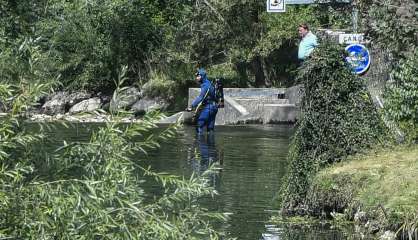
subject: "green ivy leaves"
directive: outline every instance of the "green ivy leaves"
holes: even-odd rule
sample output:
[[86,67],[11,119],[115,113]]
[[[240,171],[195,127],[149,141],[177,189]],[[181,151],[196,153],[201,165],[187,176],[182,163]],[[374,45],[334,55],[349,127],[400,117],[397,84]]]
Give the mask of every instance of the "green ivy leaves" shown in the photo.
[[387,117],[400,123],[401,127],[409,138],[409,141],[418,141],[418,48],[416,48],[412,56],[404,60],[401,60],[398,68],[393,73],[394,83],[389,86],[386,92],[385,113]]

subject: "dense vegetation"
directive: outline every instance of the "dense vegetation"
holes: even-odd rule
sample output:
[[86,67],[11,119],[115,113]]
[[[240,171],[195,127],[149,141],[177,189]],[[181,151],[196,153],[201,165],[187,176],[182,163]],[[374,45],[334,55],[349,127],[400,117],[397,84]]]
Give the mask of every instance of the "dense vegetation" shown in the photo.
[[384,1],[372,0],[363,0],[359,2],[359,6],[362,17],[363,27],[368,36],[372,41],[373,48],[386,52],[388,56],[385,65],[388,66],[386,70],[388,77],[379,76],[384,79],[370,79],[370,81],[379,81],[383,82],[386,89],[384,96],[385,102],[385,112],[386,118],[400,124],[400,128],[404,133],[408,142],[416,142],[417,138],[417,125],[418,123],[417,112],[418,107],[417,88],[418,59],[417,55],[418,49],[418,2],[411,0],[404,1],[398,0],[388,0]]
[[[0,124],[0,184],[0,237],[34,238],[130,238],[130,233],[138,238],[174,239],[191,234],[219,237],[206,222],[207,212],[195,206],[196,197],[211,193],[211,189],[206,189],[204,179],[181,181],[171,177],[157,176],[169,189],[161,201],[148,205],[143,204],[140,187],[140,180],[133,172],[138,170],[155,175],[128,157],[130,153],[156,144],[152,139],[136,144],[127,144],[129,139],[154,125],[151,118],[139,126],[124,126],[109,124],[93,135],[91,142],[86,144],[77,143],[66,145],[53,154],[35,154],[32,148],[43,136],[25,133],[20,117],[45,92],[61,89],[111,93],[119,86],[117,82],[120,66],[127,66],[125,85],[147,86],[144,90],[152,96],[171,96],[188,83],[196,66],[206,67],[211,75],[226,78],[226,86],[287,86],[302,82],[305,86],[302,113],[289,155],[291,162],[288,178],[283,190],[283,206],[287,213],[310,213],[306,206],[306,195],[315,174],[323,167],[344,160],[346,156],[363,150],[380,140],[384,131],[380,115],[374,108],[364,80],[350,73],[343,60],[344,54],[339,47],[323,42],[308,62],[298,69],[296,63],[297,25],[305,21],[313,27],[348,28],[353,5],[332,3],[306,6],[288,6],[286,14],[269,14],[265,12],[265,1],[240,0],[236,1],[206,1],[192,0],[182,1],[114,0],[76,1],[44,0],[22,1],[0,0],[0,112],[6,103],[10,110]],[[412,144],[417,141],[418,109],[417,2],[410,0],[357,0],[356,4],[361,16],[360,28],[372,42],[372,47],[384,49],[390,57],[389,79],[385,79],[385,118],[398,122]],[[42,168],[51,169],[52,174],[47,174]],[[46,166],[38,165],[46,159]]]
[[355,153],[377,142],[384,130],[381,119],[374,106],[371,98],[362,79],[352,73],[343,60],[345,56],[340,47],[334,44],[323,42],[319,48],[313,54],[310,60],[300,68],[299,80],[304,86],[304,92],[301,106],[302,114],[298,123],[298,127],[294,136],[289,154],[290,165],[287,182],[283,187],[284,194],[283,205],[284,210],[290,214],[296,213],[307,214],[309,210],[305,208],[306,194],[314,175],[323,167],[333,163],[341,161],[347,156]]
[[[399,236],[404,233],[417,234],[417,217],[416,198],[414,191],[416,157],[407,150],[390,149],[396,153],[387,152],[383,155],[371,153],[346,163],[354,153],[360,153],[380,143],[392,143],[392,134],[388,134],[384,121],[391,131],[393,126],[387,120],[396,123],[405,135],[408,144],[413,144],[411,148],[416,148],[418,119],[417,118],[418,34],[417,14],[418,4],[414,1],[400,1],[394,0],[382,1],[366,0],[357,2],[362,18],[361,27],[371,41],[371,48],[376,55],[382,53],[386,56],[385,69],[381,66],[372,66],[371,72],[376,67],[383,68],[384,74],[377,74],[360,78],[351,74],[343,62],[344,54],[341,49],[323,42],[311,59],[299,69],[298,80],[305,85],[301,107],[302,113],[289,153],[290,166],[285,185],[282,190],[282,205],[284,213],[333,217],[338,217],[338,213],[345,213],[351,221],[357,211],[369,211],[367,220],[381,222],[377,230],[399,230]],[[372,98],[366,86],[374,85],[364,80],[381,82],[385,109],[379,113],[374,106]],[[385,190],[389,185],[387,180],[393,185],[403,185],[395,192],[390,192]],[[345,162],[336,167],[335,162]],[[378,176],[370,171],[378,171]],[[411,186],[404,189],[404,184]],[[377,208],[381,210],[372,211]]]
[[[265,2],[245,0],[235,1],[172,1],[122,0],[68,1],[52,0],[18,1],[0,0],[0,79],[19,83],[17,76],[21,72],[27,73],[29,66],[22,66],[29,56],[39,62],[38,80],[44,83],[58,79],[59,85],[54,88],[75,90],[84,89],[99,92],[111,91],[115,89],[114,81],[121,66],[128,66],[129,85],[134,84],[140,87],[148,81],[174,83],[176,87],[186,85],[196,67],[201,66],[208,68],[211,75],[225,78],[228,86],[288,86],[292,84],[296,62],[297,24],[308,21],[313,27],[346,26],[350,13],[342,14],[327,5],[299,6],[288,6],[286,14],[270,14],[265,12]],[[165,85],[155,84],[157,88]]]
[[[27,131],[25,125],[20,117],[35,97],[44,91],[45,85],[27,85],[23,83],[19,86],[0,84],[0,99],[13,98],[13,111],[2,117],[0,127],[0,238],[37,239],[191,239],[219,239],[220,234],[212,229],[211,222],[224,219],[224,215],[211,213],[197,204],[197,199],[205,195],[216,194],[205,175],[183,179],[172,176],[155,173],[146,166],[142,166],[139,153],[159,146],[158,141],[171,137],[175,132],[176,126],[171,127],[156,135],[149,133],[155,126],[158,115],[145,117],[140,124],[121,125],[117,123],[117,116],[112,116],[108,123],[92,134],[90,141],[85,143],[77,142],[64,142],[62,147],[50,152],[41,147],[44,136],[42,130],[37,134]],[[144,175],[154,177],[165,190],[162,196],[155,196],[154,201],[145,200],[147,194],[141,187],[144,180]]]

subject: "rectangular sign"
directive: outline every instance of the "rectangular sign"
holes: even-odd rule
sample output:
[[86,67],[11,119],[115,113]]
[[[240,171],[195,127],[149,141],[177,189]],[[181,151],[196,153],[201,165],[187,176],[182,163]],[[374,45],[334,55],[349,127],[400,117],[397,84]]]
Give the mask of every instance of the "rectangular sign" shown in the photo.
[[267,0],[267,12],[277,12],[282,13],[280,12],[285,12],[285,7],[286,5],[285,0]]
[[312,4],[318,2],[315,0],[288,0],[287,3],[288,4]]
[[351,44],[360,43],[364,43],[364,34],[340,34],[338,35],[339,43],[342,44]]
[[286,4],[311,4],[328,3],[332,2],[341,3],[351,3],[351,0],[286,0]]

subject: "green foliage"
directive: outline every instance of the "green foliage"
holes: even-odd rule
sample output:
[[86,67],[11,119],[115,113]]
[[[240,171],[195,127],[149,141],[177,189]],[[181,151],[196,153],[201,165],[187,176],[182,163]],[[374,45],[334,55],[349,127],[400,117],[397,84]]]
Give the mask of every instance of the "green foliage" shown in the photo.
[[63,76],[63,85],[76,89],[81,88],[99,91],[105,89],[114,89],[113,81],[117,76],[117,66],[126,65],[130,66],[129,77],[143,77],[147,70],[146,63],[149,51],[160,44],[162,37],[159,29],[161,24],[156,15],[160,14],[153,4],[141,0],[131,1],[120,0],[122,1],[95,1],[91,2],[81,1],[64,2],[60,1],[55,1],[47,8],[48,14],[45,19],[37,24],[40,33],[46,40],[45,48],[50,48],[52,56],[57,62],[56,68]]
[[219,64],[213,65],[207,70],[210,75],[209,78],[211,79],[222,78],[223,82],[223,84],[228,86],[230,87],[234,87],[245,86],[246,82],[244,80],[246,79],[241,79],[238,75],[234,65],[230,62],[227,62]]
[[350,5],[340,0],[331,0],[326,2],[320,1],[316,1],[321,3],[315,4],[315,18],[321,23],[321,27],[324,28],[334,29],[341,30],[352,30],[353,23],[352,20],[353,20],[352,16],[355,2],[353,1]]
[[[32,100],[25,89],[42,89],[41,87],[22,84],[22,89],[0,83],[1,101],[12,96],[15,112],[10,112],[2,120],[0,126],[0,202],[0,238],[35,239],[218,239],[222,236],[210,226],[210,221],[225,219],[223,215],[210,213],[196,202],[202,196],[215,194],[214,188],[210,187],[207,176],[198,177],[193,176],[189,179],[182,179],[175,176],[154,173],[148,168],[141,165],[139,152],[145,152],[149,149],[159,147],[159,141],[172,137],[176,130],[176,124],[155,135],[149,132],[156,127],[156,122],[161,116],[157,114],[146,116],[140,124],[121,125],[117,123],[117,116],[112,117],[109,122],[92,135],[89,143],[73,142],[64,142],[63,146],[50,153],[39,153],[38,145],[43,136],[24,131],[18,116]],[[154,177],[165,189],[164,194],[153,201],[145,200],[146,192],[140,188],[144,180],[144,175]],[[31,92],[35,97],[37,93]]]
[[253,52],[264,56],[268,56],[272,54],[277,50],[280,50],[283,45],[287,47],[293,46],[294,49],[298,40],[297,35],[297,29],[300,23],[308,23],[312,30],[319,26],[319,22],[315,15],[315,7],[303,7],[287,6],[286,12],[282,14],[262,13],[261,20],[265,29],[264,32],[258,41]]
[[406,134],[410,141],[418,141],[418,66],[418,48],[416,48],[413,55],[409,59],[401,60],[398,68],[393,72],[394,84],[389,87],[386,92],[385,101],[386,106],[385,113],[389,119],[399,122],[402,129]]
[[57,78],[57,74],[50,71],[49,67],[51,62],[48,58],[47,54],[41,50],[40,44],[41,38],[32,39],[34,38],[25,38],[23,39],[16,39],[16,41],[4,49],[0,54],[0,77],[3,82],[11,83],[16,85],[21,82],[39,83],[46,84],[54,84]]
[[215,71],[215,76],[225,75],[227,84],[240,87],[253,86],[275,86],[292,85],[293,71],[297,61],[297,25],[305,22],[310,24],[314,30],[321,25],[333,26],[335,20],[317,16],[324,10],[315,6],[288,6],[286,13],[278,14],[266,13],[265,2],[242,0],[238,1],[196,1],[190,13],[190,8],[184,12],[184,23],[166,44],[165,53],[169,56],[164,59],[168,62],[167,66],[182,64],[212,68],[216,71],[220,69],[225,70],[223,75]]
[[[307,203],[312,210],[318,215],[324,212],[328,214],[332,211],[342,213],[352,220],[355,213],[359,211],[365,212],[369,222],[375,221],[381,230],[385,231],[387,230],[398,231],[398,237],[416,232],[418,207],[418,192],[414,190],[418,188],[418,148],[415,146],[398,146],[383,149],[377,148],[367,152],[366,154],[358,154],[350,157],[344,162],[330,166],[320,171],[315,177],[309,190]],[[405,237],[404,239],[413,239]]]
[[360,151],[377,142],[383,130],[381,119],[375,108],[362,80],[350,71],[344,60],[344,53],[340,46],[325,42],[314,52],[312,56],[300,69],[298,79],[304,86],[304,93],[301,105],[301,117],[291,145],[289,154],[290,166],[286,183],[283,188],[283,197],[282,204],[285,212],[292,213],[299,210],[303,211],[306,194],[315,173],[324,166],[344,160],[346,156]]
[[46,56],[39,52],[39,48],[37,45],[37,40],[29,39],[25,39],[21,44],[17,45],[13,52],[8,52],[7,50],[0,55],[0,77],[2,78],[3,82],[0,87],[0,102],[13,118],[17,115],[23,115],[34,105],[35,105],[39,98],[44,95],[56,85],[56,76],[45,69]]
[[[345,12],[327,4],[327,10],[333,9],[332,17],[325,17],[322,5],[306,6],[289,6],[286,13],[280,14],[265,13],[265,2],[244,0],[236,1],[183,1],[113,0],[83,1],[38,0],[26,2],[0,1],[0,9],[2,13],[0,20],[0,59],[1,71],[27,71],[18,64],[11,64],[19,61],[16,56],[18,46],[26,39],[36,39],[36,46],[43,59],[44,72],[60,76],[61,87],[72,90],[79,89],[106,92],[113,91],[116,87],[113,80],[117,78],[119,65],[128,65],[128,85],[139,82],[143,84],[155,77],[155,73],[160,73],[180,85],[186,85],[196,67],[201,66],[208,68],[222,66],[225,74],[216,72],[216,76],[226,75],[232,86],[283,86],[292,85],[296,66],[297,25],[305,21],[315,29],[321,26],[343,25],[345,18],[338,16]],[[163,85],[172,84],[168,82]]]
[[[101,91],[116,89],[112,81],[117,78],[118,65],[129,65],[130,84],[134,82],[139,78],[145,78],[153,66],[151,60],[153,51],[164,43],[165,36],[169,37],[172,24],[179,24],[171,18],[178,15],[177,8],[166,9],[164,4],[142,0],[129,1],[125,0],[112,1],[108,0],[92,1],[65,1],[55,0],[51,1],[37,0],[28,2],[0,1],[1,16],[0,43],[2,55],[9,56],[9,59],[5,58],[4,62],[10,64],[10,60],[14,59],[16,44],[22,42],[22,39],[37,39],[37,45],[41,53],[46,56],[47,64],[43,66],[47,71],[60,74],[63,87],[71,89],[84,89]],[[169,1],[171,7],[180,4]]]
[[[265,13],[265,2],[257,1],[240,0],[238,1],[195,1],[191,6],[187,6],[181,11],[184,15],[178,20],[183,24],[167,38],[162,54],[166,54],[164,61],[170,70],[171,75],[175,75],[176,69],[183,69],[179,66],[187,65],[189,69],[199,65],[216,70],[220,69],[224,70],[226,76],[231,76],[231,86],[292,86],[295,75],[297,42],[298,44],[297,29],[298,24],[306,22],[311,26],[314,32],[320,28],[339,28],[347,29],[351,28],[351,16],[353,5],[335,1],[307,6],[288,6],[286,13],[278,14]],[[189,77],[182,72],[183,79]],[[364,4],[365,7],[370,5]],[[215,75],[219,75],[217,71]]]
[[408,55],[417,43],[417,38],[416,33],[418,29],[418,20],[417,15],[418,3],[413,0],[360,0],[358,4],[362,14],[363,24],[368,35],[376,45],[389,50],[393,55],[394,53],[396,59],[403,55]]
[[2,0],[0,3],[0,8],[1,16],[0,14],[1,32],[2,39],[9,43],[13,43],[13,40],[22,36],[26,36],[27,37],[34,32],[33,23],[38,21],[42,15],[49,1],[47,0],[20,1],[19,1]]
[[402,219],[403,223],[399,229],[398,228],[397,234],[401,236],[405,239],[408,238],[408,239],[412,239],[418,235],[418,212],[407,212],[402,215]]
[[95,6],[84,4],[80,1],[67,2],[55,1],[47,8],[49,16],[37,24],[39,34],[45,39],[44,46],[45,49],[49,48],[51,57],[55,62],[53,69],[62,75],[61,81],[65,88],[74,89],[87,89],[104,88],[108,87],[111,83],[112,78],[111,74],[113,69],[109,67],[110,51],[109,47],[110,39],[101,29],[98,18],[93,13]]
[[151,72],[149,81],[143,86],[142,90],[144,95],[150,97],[159,97],[164,96],[164,98],[171,99],[174,97],[174,92],[176,87],[176,83],[173,81],[169,79],[167,75],[161,72],[157,72],[153,71],[154,72]]

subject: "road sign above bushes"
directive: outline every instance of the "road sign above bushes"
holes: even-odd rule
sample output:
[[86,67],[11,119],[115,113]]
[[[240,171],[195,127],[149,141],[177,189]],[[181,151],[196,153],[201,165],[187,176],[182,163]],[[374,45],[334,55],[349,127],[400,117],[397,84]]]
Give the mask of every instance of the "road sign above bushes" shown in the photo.
[[371,62],[371,58],[368,50],[364,45],[360,44],[352,44],[348,46],[345,49],[347,53],[346,61],[350,66],[353,72],[357,74],[361,74],[367,71],[369,67]]

